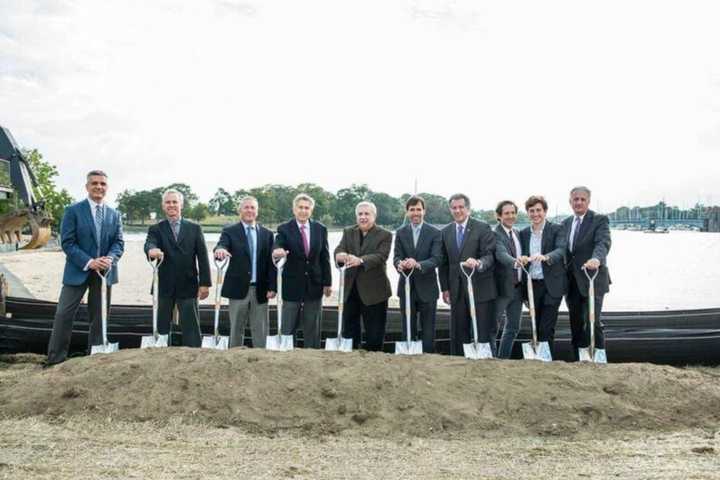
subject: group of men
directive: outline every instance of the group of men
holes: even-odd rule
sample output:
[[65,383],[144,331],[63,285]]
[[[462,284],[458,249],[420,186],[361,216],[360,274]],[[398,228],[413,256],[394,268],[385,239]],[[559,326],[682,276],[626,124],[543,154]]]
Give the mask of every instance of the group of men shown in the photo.
[[[582,269],[597,270],[595,348],[604,348],[604,336],[599,314],[610,281],[605,260],[611,245],[608,218],[590,211],[590,189],[576,186],[569,195],[574,214],[559,225],[546,220],[548,205],[543,197],[533,195],[524,203],[531,225],[519,232],[514,226],[519,208],[511,201],[500,201],[496,210],[498,225],[492,230],[488,224],[470,217],[470,198],[460,193],[448,199],[453,221],[440,230],[425,221],[425,201],[416,195],[406,200],[407,223],[396,231],[392,264],[411,281],[411,338],[422,340],[423,352],[434,352],[437,301],[440,296],[450,307],[450,354],[461,355],[472,331],[467,279],[472,285],[479,342],[490,344],[495,357],[510,358],[519,327],[523,301],[527,302],[525,282],[533,282],[539,341],[553,342],[559,305],[564,295],[570,312],[573,351],[588,346],[590,337],[587,326],[588,282]],[[257,199],[248,195],[239,202],[239,222],[224,228],[212,254],[217,263],[229,260],[220,295],[229,299],[230,347],[243,346],[245,329],[249,324],[253,347],[264,348],[268,330],[268,301],[277,295],[277,262],[285,258],[282,274],[282,335],[291,335],[301,328],[305,348],[321,348],[322,296],[331,296],[331,260],[326,227],[312,218],[315,201],[307,194],[298,194],[293,201],[293,218],[277,227],[277,235],[257,222],[259,207]],[[108,300],[112,284],[117,283],[117,264],[125,249],[119,212],[104,204],[108,175],[96,169],[87,174],[88,198],[66,208],[61,227],[62,249],[67,254],[63,282],[48,350],[48,367],[66,360],[75,315],[86,290],[88,294],[89,346],[102,343],[100,323],[100,273],[107,273]],[[159,261],[158,333],[169,333],[173,311],[177,312],[184,346],[199,347],[201,343],[198,302],[208,296],[211,279],[207,246],[200,226],[182,217],[183,193],[171,189],[162,193],[162,208],[166,217],[149,228],[144,249],[149,260]],[[332,259],[337,266],[344,266],[343,337],[352,338],[354,348],[382,350],[385,334],[388,300],[392,294],[386,267],[393,245],[393,234],[376,224],[377,212],[375,204],[363,200],[356,207],[356,224],[345,229]],[[398,286],[401,310],[405,311],[405,276],[401,274]]]

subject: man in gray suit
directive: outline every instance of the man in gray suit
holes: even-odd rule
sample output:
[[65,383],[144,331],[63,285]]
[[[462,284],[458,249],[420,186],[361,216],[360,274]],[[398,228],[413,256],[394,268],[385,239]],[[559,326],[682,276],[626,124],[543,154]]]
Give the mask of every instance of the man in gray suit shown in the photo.
[[513,345],[519,331],[523,300],[522,281],[522,271],[517,260],[522,252],[519,237],[519,233],[514,227],[517,217],[517,205],[509,200],[503,200],[497,206],[495,211],[499,224],[493,229],[496,237],[495,264],[495,277],[498,294],[495,303],[495,317],[497,326],[502,325],[502,335],[498,350],[498,358],[507,359],[511,357]]
[[601,313],[603,298],[608,291],[611,282],[606,259],[612,245],[608,218],[589,209],[591,193],[587,187],[579,186],[572,189],[569,202],[575,214],[563,221],[567,242],[568,288],[566,302],[569,312],[573,350],[573,354],[577,361],[578,349],[589,347],[590,333],[588,328],[588,294],[589,282],[582,269],[586,267],[591,275],[593,270],[598,270],[595,282],[595,349],[605,349],[605,341]]
[[482,343],[490,343],[494,354],[496,330],[495,321],[491,314],[492,301],[496,298],[497,294],[494,278],[494,254],[496,246],[496,238],[489,226],[484,222],[470,218],[470,199],[465,195],[460,193],[450,196],[449,205],[454,221],[441,230],[443,262],[440,267],[439,277],[444,301],[450,305],[451,310],[450,333],[450,355],[463,355],[463,343],[469,343],[471,339],[471,329],[466,277],[461,270],[460,263],[467,269],[475,271],[472,277],[472,283],[477,317],[478,341]]
[[[411,336],[413,340],[417,339],[417,322],[418,315],[422,330],[423,353],[430,353],[434,351],[435,318],[439,293],[436,270],[442,261],[441,238],[439,230],[424,222],[425,204],[423,197],[413,196],[406,201],[406,212],[409,223],[396,231],[393,264],[399,272],[413,272],[410,278],[411,288]],[[405,313],[405,277],[400,275],[397,293],[400,299],[400,310]],[[407,329],[406,322],[402,321],[403,339],[407,338]]]

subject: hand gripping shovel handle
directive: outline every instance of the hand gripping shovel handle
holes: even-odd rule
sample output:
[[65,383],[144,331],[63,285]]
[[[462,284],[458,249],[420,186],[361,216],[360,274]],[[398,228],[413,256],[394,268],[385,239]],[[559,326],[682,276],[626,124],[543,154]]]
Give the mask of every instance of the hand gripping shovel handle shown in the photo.
[[226,257],[221,260],[215,258],[214,261],[216,267],[217,273],[214,304],[214,335],[216,342],[219,337],[219,321],[221,302],[221,293],[225,270],[227,268],[229,257]]
[[535,308],[534,299],[534,291],[531,278],[529,272],[525,266],[518,262],[526,275],[527,281],[528,306],[530,314],[532,331],[532,343],[533,351],[537,352],[538,343],[537,338],[536,312]]
[[111,267],[104,271],[95,270],[101,279],[101,325],[102,329],[103,345],[106,346],[108,345],[107,334],[107,278],[110,273],[112,269],[112,265]]
[[412,340],[411,337],[411,319],[412,315],[411,310],[411,290],[410,279],[415,269],[411,269],[407,275],[404,270],[399,271],[405,279],[405,284],[404,288],[405,292],[405,306],[406,328],[407,336],[406,334],[406,339],[408,346],[408,352],[410,349],[409,347]]
[[595,316],[595,295],[594,282],[599,272],[599,268],[595,270],[593,275],[590,275],[587,268],[583,267],[582,269],[589,282],[588,291],[588,305],[589,309],[588,316],[590,335],[589,355],[592,361],[595,362],[595,334],[594,330]]
[[152,316],[153,336],[156,342],[159,336],[158,327],[159,281],[159,268],[163,261],[163,256],[158,258],[148,260],[153,270],[153,307]]
[[477,319],[476,308],[474,298],[474,293],[471,279],[476,270],[472,268],[469,275],[466,271],[466,268],[464,267],[463,262],[460,262],[460,268],[467,280],[468,297],[471,317],[473,334],[473,344],[477,347],[478,342]]
[[282,275],[284,266],[286,262],[286,257],[282,257],[276,260],[274,258],[273,262],[277,270],[277,289],[276,296],[277,300],[276,303],[277,307],[278,336],[282,336]]

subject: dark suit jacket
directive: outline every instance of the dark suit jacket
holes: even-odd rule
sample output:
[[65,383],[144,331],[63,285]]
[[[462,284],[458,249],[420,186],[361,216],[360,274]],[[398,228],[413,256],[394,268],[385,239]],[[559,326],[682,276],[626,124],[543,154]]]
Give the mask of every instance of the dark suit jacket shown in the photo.
[[100,248],[100,256],[109,256],[114,258],[113,267],[107,278],[109,286],[118,281],[117,263],[124,251],[124,244],[121,219],[117,211],[105,205],[103,221],[100,238],[96,238],[94,214],[91,210],[89,202],[85,199],[69,206],[65,209],[61,224],[61,244],[66,257],[63,276],[63,285],[80,286],[87,280],[89,274],[97,274],[92,270],[83,270],[89,261],[97,257],[98,244]]
[[[517,280],[517,271],[514,267],[515,263],[515,259],[511,253],[510,238],[501,223],[497,223],[499,224],[493,229],[496,237],[495,264],[495,279],[499,297],[511,297]],[[516,237],[520,240],[519,231],[513,228]],[[521,251],[516,253],[520,255]]]
[[315,221],[309,220],[310,240],[310,253],[306,256],[300,230],[294,218],[289,221],[279,225],[273,248],[281,248],[289,252],[283,271],[283,300],[298,302],[304,300],[316,300],[321,298],[323,293],[323,287],[329,287],[332,283],[327,230],[324,225]]
[[583,296],[587,296],[589,284],[585,274],[581,269],[582,265],[591,258],[596,258],[601,264],[595,282],[595,295],[601,295],[608,292],[611,281],[607,265],[607,256],[611,247],[611,237],[608,217],[588,210],[580,226],[580,230],[572,252],[569,251],[570,245],[569,238],[575,216],[569,217],[562,222],[566,232],[568,274],[573,276]]
[[496,246],[496,238],[489,226],[484,222],[469,217],[460,251],[458,251],[456,236],[456,223],[452,222],[442,229],[442,251],[444,260],[440,267],[440,283],[442,290],[450,292],[451,304],[459,300],[462,290],[467,288],[465,276],[460,269],[460,263],[470,258],[474,258],[482,262],[482,268],[473,274],[472,281],[475,300],[479,302],[487,302],[497,297],[497,291],[494,279],[494,254]]
[[[440,230],[426,223],[423,223],[416,248],[413,243],[412,227],[409,223],[396,231],[395,238],[393,265],[397,268],[397,264],[404,259],[412,258],[420,263],[420,269],[415,269],[410,279],[412,289],[420,302],[436,302],[439,294],[437,275],[437,267],[442,263],[442,251]],[[405,278],[401,273],[398,284],[397,296],[405,296]]]
[[364,264],[357,267],[346,269],[345,274],[344,300],[348,299],[353,285],[357,285],[358,293],[364,305],[374,305],[387,300],[391,295],[391,288],[386,272],[386,263],[389,257],[392,243],[392,233],[376,225],[369,230],[361,245],[361,233],[360,228],[356,225],[344,229],[342,238],[334,253],[346,253],[354,255],[362,259]]
[[[567,276],[565,267],[566,237],[564,229],[561,225],[546,221],[542,236],[541,253],[549,257],[548,261],[542,263],[543,274],[545,285],[550,295],[557,298],[561,298],[567,291]],[[526,256],[530,256],[530,246],[531,226],[524,228],[520,233],[520,240],[522,248],[522,254]],[[527,276],[523,273],[523,280],[527,283]],[[526,289],[523,289],[523,294],[526,295]]]
[[[223,297],[234,299],[242,299],[246,297],[249,289],[252,276],[252,268],[250,252],[243,223],[239,222],[233,225],[224,228],[215,249],[224,248],[232,255],[225,277],[221,293]],[[267,303],[267,291],[276,291],[276,270],[272,261],[273,232],[266,228],[256,224],[257,243],[256,296],[259,303]]]
[[197,297],[199,286],[211,286],[210,271],[207,249],[201,226],[182,218],[177,241],[174,239],[169,220],[165,219],[149,227],[144,247],[146,255],[151,248],[158,248],[163,251],[164,257],[159,269],[159,296],[184,299]]

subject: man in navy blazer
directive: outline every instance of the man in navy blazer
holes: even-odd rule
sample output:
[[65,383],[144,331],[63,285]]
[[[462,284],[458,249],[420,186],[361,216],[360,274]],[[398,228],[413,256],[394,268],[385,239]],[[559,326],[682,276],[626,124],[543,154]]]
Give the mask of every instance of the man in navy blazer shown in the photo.
[[[434,349],[435,323],[439,292],[437,274],[437,268],[442,262],[442,242],[440,230],[424,222],[425,204],[423,197],[411,196],[406,202],[406,214],[410,222],[396,231],[393,264],[398,271],[413,272],[410,278],[411,290],[411,336],[414,341],[418,336],[417,320],[418,316],[422,331],[423,353],[432,353]],[[405,277],[401,274],[399,279],[397,294],[400,300],[400,310],[405,313]],[[407,324],[403,313],[403,340],[407,337]]]
[[111,285],[118,282],[117,263],[124,251],[124,245],[121,219],[119,213],[105,204],[104,200],[108,186],[106,173],[98,170],[93,170],[87,174],[86,189],[88,193],[88,198],[69,206],[65,210],[61,224],[61,244],[66,256],[63,278],[63,283],[53,323],[53,329],[48,347],[48,366],[63,362],[67,356],[72,334],[72,326],[79,304],[88,289],[89,346],[102,344],[101,313],[101,279],[97,272],[109,269],[107,295],[109,310]]
[[327,230],[324,225],[311,219],[315,203],[313,198],[303,192],[293,199],[293,210],[294,218],[279,226],[274,246],[273,256],[278,259],[283,257],[287,259],[283,272],[282,334],[293,335],[297,327],[300,314],[302,315],[303,344],[305,348],[320,348],[321,339],[322,295],[330,296],[332,283]]
[[241,200],[239,208],[240,222],[224,228],[214,251],[215,257],[220,260],[230,256],[230,261],[225,277],[221,293],[225,297],[229,299],[229,310],[231,329],[229,347],[243,346],[245,328],[249,320],[251,330],[253,347],[265,348],[268,331],[268,299],[274,298],[276,293],[276,271],[272,259],[273,233],[256,222],[259,206],[256,198],[248,196]]

